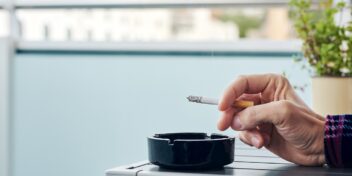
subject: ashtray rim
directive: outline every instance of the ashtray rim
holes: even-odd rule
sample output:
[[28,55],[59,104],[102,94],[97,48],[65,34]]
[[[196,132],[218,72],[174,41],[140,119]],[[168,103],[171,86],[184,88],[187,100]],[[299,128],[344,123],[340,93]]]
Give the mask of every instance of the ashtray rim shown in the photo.
[[[212,142],[218,141],[231,140],[236,138],[234,137],[233,137],[216,133],[210,133],[210,135],[207,134],[209,133],[201,132],[177,132],[173,133],[157,133],[150,137],[147,138],[153,140],[165,141],[172,142],[172,143],[179,142],[209,142],[214,141]],[[171,141],[171,139],[164,137],[159,137],[159,135],[203,135],[208,138],[202,139],[177,139],[173,140],[174,142]],[[219,138],[211,138],[214,136],[219,136]]]

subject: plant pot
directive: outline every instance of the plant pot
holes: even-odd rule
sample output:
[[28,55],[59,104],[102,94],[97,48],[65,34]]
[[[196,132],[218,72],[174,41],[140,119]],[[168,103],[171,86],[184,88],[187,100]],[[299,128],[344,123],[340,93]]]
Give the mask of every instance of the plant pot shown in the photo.
[[314,111],[324,116],[328,115],[347,114],[352,114],[352,77],[345,78],[339,77],[313,77],[312,81],[313,109]]

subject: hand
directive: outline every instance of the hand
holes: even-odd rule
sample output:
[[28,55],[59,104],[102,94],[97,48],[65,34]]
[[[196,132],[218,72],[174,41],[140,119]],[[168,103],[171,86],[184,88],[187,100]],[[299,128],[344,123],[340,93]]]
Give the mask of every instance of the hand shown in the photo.
[[[219,104],[219,109],[222,113],[218,126],[219,130],[225,130],[231,126],[234,130],[241,131],[239,136],[242,141],[247,144],[259,148],[264,147],[282,158],[297,164],[309,166],[313,166],[325,164],[324,149],[324,118],[312,111],[296,94],[287,79],[279,75],[268,74],[264,75],[257,75],[241,76],[230,85],[228,89],[224,92],[223,96]],[[236,100],[247,100],[254,101],[256,105],[245,109],[236,109],[230,105]]]

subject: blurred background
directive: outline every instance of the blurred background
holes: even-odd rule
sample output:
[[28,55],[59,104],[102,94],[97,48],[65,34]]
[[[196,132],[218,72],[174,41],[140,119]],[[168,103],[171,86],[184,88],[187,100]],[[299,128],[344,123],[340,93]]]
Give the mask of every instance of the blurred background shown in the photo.
[[[293,29],[289,16],[288,1],[282,0],[146,0],[91,0],[87,1],[77,0],[66,1],[62,0],[0,0],[0,130],[0,157],[0,176],[22,176],[26,175],[45,176],[71,176],[82,175],[89,176],[104,175],[104,170],[117,166],[147,159],[146,137],[155,133],[188,131],[203,132],[220,132],[215,128],[218,117],[217,107],[187,103],[187,95],[202,95],[216,98],[220,96],[224,88],[240,74],[272,73],[285,74],[297,89],[297,93],[310,105],[311,101],[309,75],[299,64],[293,62],[294,55],[300,54],[300,44]],[[228,130],[225,134],[234,135],[234,131]]]
[[[250,39],[287,40],[295,39],[295,35],[289,19],[289,10],[284,1],[257,1],[249,2],[236,0],[230,1],[203,1],[199,0],[194,2],[201,5],[192,5],[191,1],[182,1],[183,5],[177,1],[174,2],[169,0],[159,2],[165,4],[157,4],[155,0],[146,1],[141,1],[143,4],[137,1],[128,2],[120,1],[107,1],[106,3],[97,1],[85,1],[81,0],[71,1],[42,1],[23,0],[17,1],[18,7],[15,12],[16,18],[15,22],[18,27],[17,35],[23,40],[30,41],[96,41],[127,42],[136,41],[140,42],[161,41],[234,41],[242,39]],[[0,16],[1,22],[0,26],[7,26],[8,21],[6,11],[2,10]],[[10,32],[8,28],[2,27],[0,35],[5,36]],[[5,8],[12,2],[3,2]]]

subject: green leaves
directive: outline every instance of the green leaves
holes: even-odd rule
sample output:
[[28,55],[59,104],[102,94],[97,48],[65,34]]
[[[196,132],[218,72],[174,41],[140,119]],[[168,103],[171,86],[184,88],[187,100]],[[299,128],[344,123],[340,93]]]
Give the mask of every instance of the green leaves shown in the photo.
[[295,28],[299,37],[303,40],[303,44],[302,48],[304,56],[315,70],[317,76],[352,76],[352,21],[346,25],[340,26],[336,24],[335,19],[336,15],[346,8],[346,4],[342,1],[334,5],[333,0],[321,0],[318,8],[313,8],[311,0],[290,0],[291,14],[291,18],[293,19]]
[[255,17],[248,16],[240,13],[235,13],[237,14],[227,14],[220,16],[220,19],[223,21],[227,22],[231,22],[235,24],[239,27],[240,37],[241,38],[245,38],[250,30],[250,29],[254,29],[259,27],[263,22],[263,19]]

